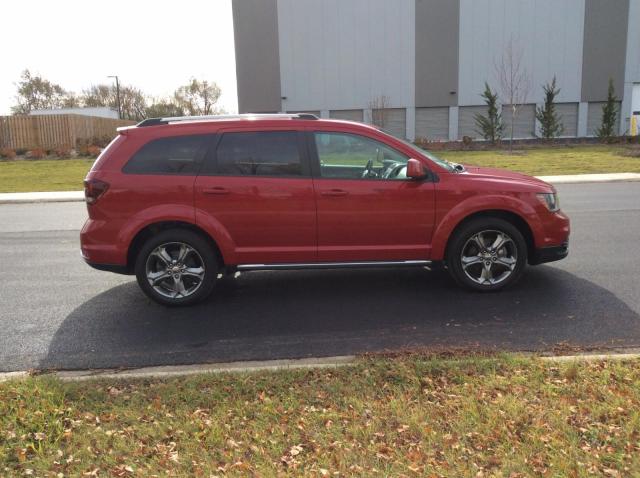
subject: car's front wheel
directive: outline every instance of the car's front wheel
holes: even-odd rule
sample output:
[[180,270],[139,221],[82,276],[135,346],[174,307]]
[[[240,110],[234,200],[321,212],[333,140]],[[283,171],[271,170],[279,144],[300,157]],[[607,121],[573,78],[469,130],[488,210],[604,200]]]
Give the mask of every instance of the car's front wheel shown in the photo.
[[200,235],[192,231],[184,229],[171,229],[163,231],[149,239],[142,247],[138,254],[135,266],[135,271],[138,283],[145,294],[155,301],[165,305],[172,306],[191,305],[207,297],[213,288],[217,279],[218,269],[217,259],[209,243]]
[[527,247],[524,238],[518,229],[512,224],[500,218],[482,217],[470,221],[455,232],[447,251],[447,266],[451,274],[458,284],[471,289],[481,291],[495,291],[515,283],[523,273],[527,262]]

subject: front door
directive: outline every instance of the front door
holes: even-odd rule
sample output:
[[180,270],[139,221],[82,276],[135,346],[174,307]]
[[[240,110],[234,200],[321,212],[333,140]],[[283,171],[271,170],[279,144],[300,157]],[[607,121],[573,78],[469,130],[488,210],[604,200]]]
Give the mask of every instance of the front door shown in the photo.
[[221,131],[212,152],[208,154],[203,168],[195,183],[196,222],[213,222],[231,242],[234,252],[233,263],[240,264],[302,262],[316,261],[316,210],[312,181],[306,155],[303,133],[286,129],[265,131],[257,131],[244,128]]
[[434,185],[432,181],[406,178],[406,162],[410,157],[374,138],[352,133],[316,131],[308,134],[312,159],[316,162],[314,184],[317,208],[318,234],[318,261],[418,260],[429,258],[431,237],[434,223]]

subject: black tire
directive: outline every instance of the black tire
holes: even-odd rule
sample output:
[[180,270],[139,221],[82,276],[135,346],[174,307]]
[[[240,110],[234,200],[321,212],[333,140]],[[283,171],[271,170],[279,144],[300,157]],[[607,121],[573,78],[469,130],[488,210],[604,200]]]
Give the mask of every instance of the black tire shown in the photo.
[[[526,267],[527,261],[527,244],[522,234],[511,222],[495,217],[481,217],[471,220],[457,229],[451,237],[447,250],[446,264],[451,275],[457,284],[471,290],[487,292],[497,291],[514,284],[520,279]],[[492,251],[492,244],[497,242],[498,233],[505,235],[510,241],[505,240],[504,245],[496,251]],[[482,251],[477,240],[479,232],[486,246]],[[467,263],[466,273],[463,264],[463,249]],[[490,271],[483,271],[486,263]],[[477,255],[473,256],[474,249],[478,249]],[[497,282],[491,284],[492,279]],[[502,264],[508,261],[509,265]]]
[[[204,237],[197,233],[187,229],[176,228],[165,230],[153,236],[144,243],[137,256],[135,266],[135,272],[138,283],[143,292],[151,299],[165,306],[185,306],[194,304],[209,296],[216,282],[219,267],[216,255],[211,245]],[[170,266],[166,266],[168,277],[164,278],[154,287],[147,276],[149,266],[153,274],[160,274],[167,261],[161,259],[157,252],[162,245],[172,259],[179,259],[182,245],[188,246],[183,249],[189,251],[185,259],[182,271],[176,271],[176,276],[179,276],[184,296],[178,291],[176,297],[170,297],[173,278],[173,273],[169,271]],[[203,268],[202,277],[199,281],[190,271],[199,271]],[[154,273],[153,268],[161,270]],[[178,288],[175,281],[173,287]],[[173,267],[179,267],[180,263]]]

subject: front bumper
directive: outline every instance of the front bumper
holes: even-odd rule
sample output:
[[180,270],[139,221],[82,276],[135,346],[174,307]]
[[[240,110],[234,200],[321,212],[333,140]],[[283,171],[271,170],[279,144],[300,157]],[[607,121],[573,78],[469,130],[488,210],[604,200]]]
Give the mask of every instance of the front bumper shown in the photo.
[[558,246],[545,247],[541,248],[535,249],[530,259],[529,263],[532,265],[536,265],[549,262],[557,261],[566,258],[568,255],[568,241]]
[[127,275],[133,275],[133,271],[125,265],[112,264],[108,264],[98,263],[92,262],[84,258],[85,261],[88,265],[97,270],[110,272]]

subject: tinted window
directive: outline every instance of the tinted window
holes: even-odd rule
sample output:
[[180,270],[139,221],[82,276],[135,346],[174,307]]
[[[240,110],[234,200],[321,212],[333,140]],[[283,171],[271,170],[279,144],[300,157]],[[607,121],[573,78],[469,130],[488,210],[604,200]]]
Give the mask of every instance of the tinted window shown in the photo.
[[151,141],[142,147],[127,163],[123,169],[124,173],[139,174],[165,174],[186,175],[197,174],[199,167],[209,136],[203,135],[192,135],[161,138]]
[[236,132],[223,134],[216,151],[216,164],[215,171],[208,171],[215,174],[228,175],[273,176],[293,176],[302,174],[302,167],[298,144],[298,136],[296,132],[269,131],[271,132]]
[[320,177],[347,179],[374,179],[389,180],[406,179],[406,165],[409,158],[401,153],[378,141],[363,136],[343,133],[330,133],[319,132],[314,135],[320,164]]

